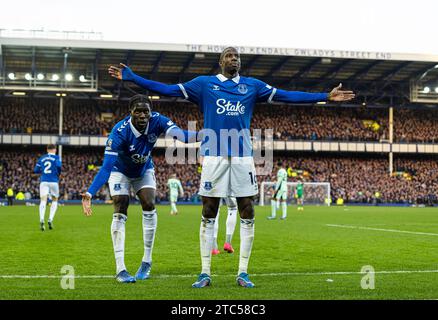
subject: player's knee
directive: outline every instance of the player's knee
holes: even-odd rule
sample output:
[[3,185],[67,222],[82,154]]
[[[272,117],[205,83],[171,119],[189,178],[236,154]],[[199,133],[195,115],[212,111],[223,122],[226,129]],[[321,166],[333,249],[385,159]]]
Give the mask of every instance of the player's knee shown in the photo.
[[218,200],[217,202],[213,200],[203,201],[203,208],[202,213],[203,217],[208,218],[215,218],[217,214],[219,204]]
[[129,197],[125,196],[127,197],[115,197],[113,198],[114,204],[114,211],[117,213],[121,213],[127,215],[127,211],[129,204]]
[[202,213],[203,217],[208,218],[215,218],[217,213],[217,210],[214,210],[214,206],[210,205],[204,205],[203,208]]
[[252,199],[244,199],[246,200],[242,200],[239,205],[239,209],[240,215],[242,219],[253,219],[254,217],[254,205]]
[[41,196],[40,198],[41,202],[47,202],[48,198],[48,196]]
[[154,199],[147,199],[141,203],[142,209],[144,211],[151,211],[155,209],[155,203]]

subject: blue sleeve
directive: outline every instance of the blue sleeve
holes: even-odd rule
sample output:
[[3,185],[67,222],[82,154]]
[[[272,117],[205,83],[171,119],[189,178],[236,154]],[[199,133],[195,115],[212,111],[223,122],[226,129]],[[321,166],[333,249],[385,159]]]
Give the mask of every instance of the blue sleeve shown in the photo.
[[121,136],[115,131],[113,130],[110,135],[107,141],[104,155],[111,155],[118,156],[118,152],[122,151],[122,146],[123,140]]
[[277,89],[273,96],[273,101],[283,102],[290,103],[311,103],[323,101],[327,101],[328,93],[312,93],[296,91],[288,91]]
[[202,99],[202,92],[204,85],[206,77],[204,76],[200,76],[193,79],[192,80],[182,84],[178,84],[184,96],[184,98],[196,104],[200,104]]
[[57,172],[58,170],[58,175],[60,174],[62,170],[62,165],[61,160],[59,157],[56,162]]
[[194,131],[190,131],[184,130],[176,126],[174,126],[167,131],[166,135],[167,137],[171,137],[185,143],[192,143],[196,142],[201,141],[199,135],[198,137],[198,132]]
[[41,173],[42,171],[42,167],[40,163],[40,161],[39,159],[34,168],[34,173]]
[[326,101],[329,93],[312,93],[296,91],[288,91],[274,88],[267,84],[262,81],[255,79],[258,88],[257,93],[257,102],[266,102],[270,103],[273,101],[289,103],[309,103],[322,101]]
[[166,136],[171,136],[176,139],[185,143],[189,143],[196,142],[197,134],[197,132],[184,130],[178,127],[173,121],[166,117],[162,115],[160,115],[160,124],[162,131],[163,132],[164,132]]
[[178,85],[169,85],[159,82],[143,78],[137,75],[129,68],[125,67],[122,71],[122,79],[125,81],[131,81],[139,86],[148,90],[153,91],[160,94],[165,96],[178,97],[184,97],[183,93]]
[[177,127],[177,126],[172,120],[167,117],[160,114],[159,117],[159,126],[161,131],[160,134],[162,133],[166,134],[171,128]]
[[271,103],[272,101],[273,96],[275,95],[276,89],[269,85],[264,82],[257,79],[254,79],[257,89],[257,102],[266,102]]
[[91,196],[94,196],[99,190],[108,180],[110,176],[111,172],[112,169],[117,159],[116,155],[109,154],[105,152],[104,160],[102,166],[97,174],[94,179],[90,187],[88,188],[87,192],[91,194]]

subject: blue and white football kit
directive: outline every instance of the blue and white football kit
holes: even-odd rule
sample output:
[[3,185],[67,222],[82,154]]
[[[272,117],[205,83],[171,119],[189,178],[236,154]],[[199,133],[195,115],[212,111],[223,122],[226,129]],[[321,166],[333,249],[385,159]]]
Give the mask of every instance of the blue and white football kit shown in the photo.
[[[288,91],[277,89],[259,80],[253,78],[236,76],[230,79],[221,74],[214,76],[199,76],[188,82],[175,85],[169,85],[143,78],[137,75],[129,67],[122,67],[122,79],[126,81],[132,81],[141,87],[165,96],[181,97],[198,105],[204,116],[204,128],[199,132],[202,137],[201,152],[203,160],[199,195],[210,197],[249,197],[257,194],[258,190],[255,167],[253,158],[250,129],[250,123],[255,104],[259,102],[271,102],[275,101],[288,103],[325,101],[328,97],[328,93],[312,93]],[[211,263],[211,251],[213,247],[215,218],[207,218],[203,216],[199,232],[202,269],[197,281],[191,285],[195,288],[202,288],[210,285]],[[254,287],[247,274],[247,270],[254,237],[254,219],[242,219],[240,221],[240,254],[238,275],[236,279],[239,285],[248,288]]]
[[52,203],[50,209],[50,213],[48,221],[50,230],[54,227],[52,223],[58,206],[57,198],[59,198],[59,176],[61,172],[62,163],[60,158],[57,154],[48,153],[48,154],[41,156],[38,160],[36,165],[34,169],[34,173],[41,174],[40,179],[40,199],[39,212],[41,228],[44,232],[45,213],[47,201],[49,194],[52,196]]
[[149,188],[156,189],[156,182],[153,163],[151,153],[159,136],[162,134],[171,135],[175,132],[184,132],[184,142],[188,142],[196,138],[196,133],[184,131],[179,128],[168,118],[156,112],[153,111],[146,128],[143,134],[138,131],[131,122],[131,116],[127,117],[115,125],[108,139],[104,154],[104,159],[102,167],[96,176],[88,190],[89,196],[94,196],[101,187],[108,181],[111,195],[129,195],[130,185],[134,188],[135,193],[144,188]]
[[[157,189],[151,153],[159,136],[163,134],[175,137],[184,142],[196,142],[196,132],[191,132],[180,129],[168,118],[153,111],[144,133],[140,133],[131,122],[131,116],[127,117],[115,125],[108,139],[104,154],[103,164],[86,193],[91,197],[95,195],[105,182],[109,182],[111,196],[129,195],[130,188],[133,187],[136,194],[142,189],[147,188]],[[131,283],[137,280],[144,280],[149,278],[152,264],[152,253],[157,223],[156,209],[149,211],[143,210],[143,227],[144,255],[139,269],[134,278],[127,272],[124,260],[125,234],[125,226],[127,219],[127,215],[119,212],[114,212],[111,228],[111,233],[116,263],[116,280],[125,283]]]
[[49,153],[48,154],[41,156],[38,160],[33,172],[41,174],[40,179],[40,197],[47,197],[49,194],[54,197],[59,197],[59,176],[61,172],[62,163],[59,156],[55,154]]
[[203,168],[201,176],[200,195],[211,197],[244,197],[256,195],[258,191],[252,148],[250,129],[250,123],[255,104],[259,102],[266,102],[270,103],[274,101],[290,103],[305,102],[309,103],[327,100],[328,93],[311,93],[281,90],[273,87],[255,78],[236,76],[230,80],[221,74],[214,76],[199,76],[188,82],[175,85],[168,85],[139,77],[128,68],[124,68],[122,76],[124,80],[132,81],[142,87],[164,95],[184,98],[198,105],[204,116],[204,127],[200,133],[203,138],[201,145],[201,155],[204,156]]

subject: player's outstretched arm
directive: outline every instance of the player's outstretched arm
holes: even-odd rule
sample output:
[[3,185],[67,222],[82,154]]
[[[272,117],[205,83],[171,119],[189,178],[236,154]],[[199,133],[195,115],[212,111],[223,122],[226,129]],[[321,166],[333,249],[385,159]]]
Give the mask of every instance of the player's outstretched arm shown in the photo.
[[143,78],[135,74],[129,67],[124,64],[120,63],[118,67],[114,66],[110,66],[108,70],[109,74],[113,77],[119,80],[128,81],[133,82],[139,86],[148,90],[153,91],[160,94],[165,96],[178,97],[184,98],[183,93],[178,85],[170,85],[155,81]]
[[83,211],[86,216],[91,216],[92,212],[91,205],[91,197],[89,194],[85,193],[80,195],[82,196],[82,205]]
[[83,211],[86,216],[90,216],[92,212],[91,207],[91,199],[97,192],[108,180],[110,176],[113,167],[117,159],[117,155],[105,154],[104,159],[102,166],[85,194],[82,194],[82,201]]
[[342,90],[342,84],[338,84],[340,85],[335,88],[329,93],[313,93],[297,91],[288,91],[276,88],[271,99],[272,100],[280,102],[293,103],[311,103],[323,101],[327,101],[344,102],[352,99],[356,96],[352,91]]
[[342,86],[342,83],[341,83],[331,91],[328,95],[328,100],[330,101],[334,101],[339,102],[352,100],[355,96],[354,92],[352,91],[345,90],[341,90]]
[[198,131],[192,131],[184,130],[176,126],[174,126],[167,131],[166,136],[167,137],[171,137],[180,141],[184,143],[193,143],[198,142],[202,140]]

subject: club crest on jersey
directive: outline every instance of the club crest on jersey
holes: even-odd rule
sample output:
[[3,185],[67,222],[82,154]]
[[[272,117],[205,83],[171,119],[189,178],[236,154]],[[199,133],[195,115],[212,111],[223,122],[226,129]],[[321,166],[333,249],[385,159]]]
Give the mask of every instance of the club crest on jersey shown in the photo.
[[156,134],[152,133],[153,134],[149,134],[147,137],[149,143],[155,143],[157,141],[157,137]]
[[120,191],[121,189],[121,184],[115,184],[114,187],[114,191]]
[[204,189],[208,191],[212,190],[212,182],[205,182],[204,185]]
[[242,94],[246,94],[248,92],[248,88],[247,88],[246,84],[239,84],[238,87],[238,92]]

